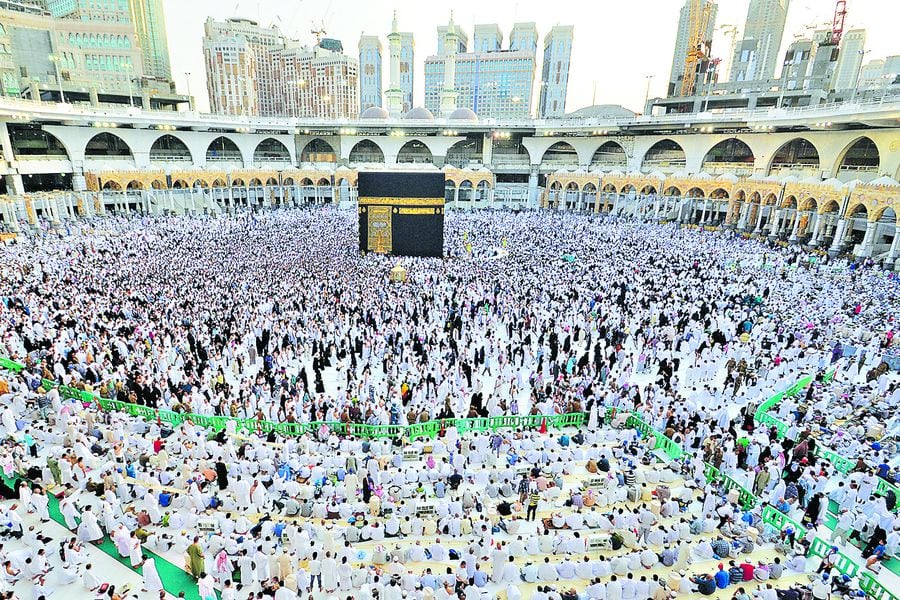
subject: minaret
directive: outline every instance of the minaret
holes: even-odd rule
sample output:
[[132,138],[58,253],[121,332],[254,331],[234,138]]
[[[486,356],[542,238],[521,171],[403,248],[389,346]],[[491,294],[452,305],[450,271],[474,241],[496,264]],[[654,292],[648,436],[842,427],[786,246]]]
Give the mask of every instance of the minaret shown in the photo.
[[453,18],[453,12],[451,11],[450,19],[445,37],[444,46],[444,84],[440,99],[440,111],[442,116],[447,117],[457,108],[457,93],[455,89],[455,66],[456,56],[458,49],[458,38]]
[[403,102],[403,92],[400,85],[400,69],[401,37],[399,32],[396,11],[394,11],[392,26],[392,32],[388,35],[390,59],[390,79],[389,88],[385,94],[388,114],[392,117],[401,117]]

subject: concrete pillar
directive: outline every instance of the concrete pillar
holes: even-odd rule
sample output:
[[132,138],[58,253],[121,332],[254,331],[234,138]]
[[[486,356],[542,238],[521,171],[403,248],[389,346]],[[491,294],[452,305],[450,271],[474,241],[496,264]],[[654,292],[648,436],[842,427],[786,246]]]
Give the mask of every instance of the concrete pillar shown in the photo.
[[750,211],[751,206],[747,202],[743,202],[741,207],[737,224],[737,229],[742,230],[746,227],[747,223],[747,219]]
[[780,211],[773,207],[772,212],[768,225],[768,229],[771,236],[776,236],[778,229],[778,223],[781,217]]
[[789,236],[789,241],[796,242],[797,238],[800,221],[800,216],[799,212],[795,211],[793,225],[790,237]]
[[533,165],[530,172],[528,182],[528,203],[529,207],[534,207],[538,205],[538,167]]
[[815,219],[815,223],[811,239],[810,245],[814,247],[818,246],[820,242],[820,238],[824,231],[823,224],[824,216],[817,213],[813,213]]
[[900,226],[895,226],[894,238],[886,261],[886,266],[892,266],[896,264],[898,256],[900,256]]
[[757,210],[757,217],[756,224],[754,229],[754,233],[759,233],[761,229],[762,221],[763,216],[765,207],[760,203]]
[[150,110],[151,108],[150,95],[148,90],[142,90],[141,95],[141,106],[143,110]]
[[871,257],[874,250],[874,244],[878,223],[873,221],[868,221],[866,227],[866,232],[861,246],[862,246],[859,256],[866,257]]
[[99,106],[99,99],[98,90],[96,87],[92,86],[89,91],[89,100],[91,105],[95,107]]
[[843,240],[847,225],[847,219],[841,218],[838,222],[836,228],[832,244],[829,250],[829,253],[837,254],[840,250],[843,244]]
[[490,167],[492,163],[492,141],[493,139],[491,135],[485,134],[483,137],[482,160],[482,163],[486,166]]

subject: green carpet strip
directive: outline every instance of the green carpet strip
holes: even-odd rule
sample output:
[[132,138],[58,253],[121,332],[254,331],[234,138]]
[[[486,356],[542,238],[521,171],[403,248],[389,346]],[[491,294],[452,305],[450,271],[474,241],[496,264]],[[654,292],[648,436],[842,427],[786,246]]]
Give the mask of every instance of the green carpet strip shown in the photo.
[[[143,553],[154,560],[164,588],[166,592],[176,597],[183,593],[186,600],[201,600],[196,582],[187,572],[173,564],[161,556],[142,548]],[[142,575],[142,568],[132,568],[129,557],[120,557],[115,545],[109,538],[105,537],[102,543],[94,546],[133,572]],[[48,493],[49,500],[48,507],[51,519],[65,528],[65,520],[59,509],[59,500],[53,495]],[[0,472],[0,479],[17,494],[18,482],[24,478],[11,478]]]

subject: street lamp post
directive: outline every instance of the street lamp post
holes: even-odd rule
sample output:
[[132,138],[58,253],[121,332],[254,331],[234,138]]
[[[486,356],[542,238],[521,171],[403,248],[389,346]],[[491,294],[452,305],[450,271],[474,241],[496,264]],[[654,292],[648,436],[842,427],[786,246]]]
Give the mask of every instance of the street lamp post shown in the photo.
[[644,111],[646,111],[647,104],[649,101],[650,86],[654,75],[646,75],[647,83],[645,95]]
[[60,103],[65,103],[64,94],[60,72],[59,66],[60,56],[53,54],[49,55],[49,60],[54,63],[55,74],[58,86],[58,90],[60,95]]
[[191,111],[193,111],[193,99],[191,93],[190,84],[190,80],[191,72],[185,72],[184,74],[186,78],[187,93],[189,100],[189,106]]
[[858,64],[854,81],[854,87],[851,99],[851,101],[855,101],[858,91],[859,91],[861,71],[865,55],[871,51],[869,50],[861,50],[861,49],[857,51],[860,57],[859,64]]

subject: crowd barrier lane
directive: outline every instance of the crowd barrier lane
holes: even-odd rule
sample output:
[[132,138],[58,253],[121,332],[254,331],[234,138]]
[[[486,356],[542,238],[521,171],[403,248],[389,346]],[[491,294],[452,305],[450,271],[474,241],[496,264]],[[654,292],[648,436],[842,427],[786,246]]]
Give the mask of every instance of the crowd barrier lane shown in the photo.
[[[330,432],[374,439],[407,437],[411,439],[422,437],[433,439],[444,429],[454,426],[461,432],[481,432],[520,428],[537,428],[545,424],[549,428],[577,427],[583,425],[585,418],[584,412],[555,415],[498,416],[489,418],[447,419],[407,425],[367,425],[333,421],[301,423],[280,423],[261,420],[178,412],[170,410],[152,408],[105,398],[94,392],[61,385],[49,379],[41,379],[41,385],[46,389],[58,388],[61,398],[77,400],[105,411],[121,411],[150,420],[177,426],[187,420],[198,426],[218,432],[226,428],[229,422],[234,422],[236,431],[264,433],[274,432],[286,436],[294,436],[317,433],[324,425]],[[16,373],[21,372],[26,366],[6,358],[0,358],[0,367]]]
[[[896,594],[888,589],[876,579],[875,575],[859,565],[852,559],[842,552],[840,552],[835,567],[842,574],[859,577],[859,585],[869,598],[876,600],[900,600]],[[800,524],[770,505],[763,506],[762,517],[763,522],[772,526],[780,531],[790,525],[798,532],[805,530]],[[833,544],[816,536],[811,543],[808,555],[823,558],[828,554]]]

